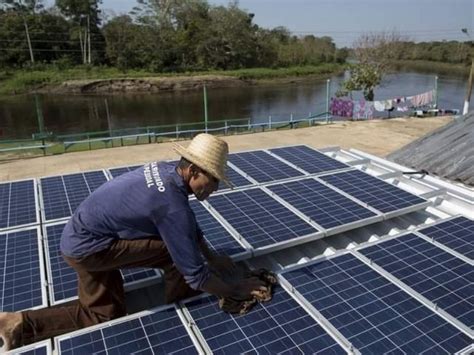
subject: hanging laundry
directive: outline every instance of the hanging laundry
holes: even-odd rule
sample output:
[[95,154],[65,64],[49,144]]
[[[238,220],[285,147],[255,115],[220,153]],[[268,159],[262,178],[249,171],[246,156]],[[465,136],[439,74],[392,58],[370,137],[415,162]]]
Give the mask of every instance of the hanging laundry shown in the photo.
[[333,116],[344,117],[352,117],[353,109],[353,101],[351,100],[335,98],[331,98],[330,111],[330,112]]
[[399,106],[398,108],[397,106],[397,111],[402,112],[406,112],[410,109],[406,106]]
[[411,102],[414,107],[419,107],[429,105],[433,100],[433,90],[430,90],[430,91],[411,97]]
[[374,101],[374,106],[375,110],[381,112],[389,110],[393,108],[393,101],[390,99],[391,100]]
[[373,102],[369,101],[361,100],[354,100],[353,118],[358,119],[369,119],[373,118],[374,111],[374,107]]

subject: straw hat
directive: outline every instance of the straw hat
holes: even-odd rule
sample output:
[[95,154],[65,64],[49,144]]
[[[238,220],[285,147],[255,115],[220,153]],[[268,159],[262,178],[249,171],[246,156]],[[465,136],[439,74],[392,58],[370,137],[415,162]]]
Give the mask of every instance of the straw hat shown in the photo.
[[227,164],[228,148],[228,144],[221,139],[209,134],[203,133],[194,137],[188,147],[185,148],[178,144],[175,144],[174,149],[181,156],[210,174],[219,180],[225,182],[230,188],[232,186],[225,173]]

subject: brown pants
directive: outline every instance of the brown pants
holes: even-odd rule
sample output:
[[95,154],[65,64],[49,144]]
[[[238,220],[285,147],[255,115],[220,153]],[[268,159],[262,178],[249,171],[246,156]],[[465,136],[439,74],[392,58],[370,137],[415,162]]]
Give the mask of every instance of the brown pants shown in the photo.
[[156,239],[142,239],[138,240],[118,240],[110,248],[80,259],[63,256],[67,263],[78,273],[78,290],[79,300],[68,304],[42,309],[22,312],[23,320],[22,344],[25,345],[120,317],[126,315],[125,299],[123,281],[119,269],[139,267],[160,268],[165,271],[165,298],[167,303],[171,303],[199,293],[188,286],[179,272],[174,265],[165,244],[161,241]]

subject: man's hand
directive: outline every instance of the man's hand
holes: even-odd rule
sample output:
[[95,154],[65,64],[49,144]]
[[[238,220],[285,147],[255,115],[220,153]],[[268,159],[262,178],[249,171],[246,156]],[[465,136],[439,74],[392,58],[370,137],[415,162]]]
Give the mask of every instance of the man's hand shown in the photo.
[[252,277],[245,279],[241,280],[239,284],[236,285],[235,294],[235,298],[240,299],[247,299],[251,297],[251,296],[255,296],[257,299],[261,297],[262,293],[266,293],[268,290],[266,286],[265,282],[257,277]]
[[223,255],[213,255],[208,261],[211,268],[222,274],[230,274],[234,271],[236,267],[234,263],[230,257]]

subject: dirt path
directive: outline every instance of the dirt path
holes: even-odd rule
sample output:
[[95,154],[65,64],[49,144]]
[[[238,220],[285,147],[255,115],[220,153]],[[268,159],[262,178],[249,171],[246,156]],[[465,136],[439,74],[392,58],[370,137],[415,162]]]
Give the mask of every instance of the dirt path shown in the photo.
[[[451,121],[451,117],[409,118],[352,122],[344,122],[301,129],[267,132],[223,137],[229,144],[231,152],[272,147],[285,145],[304,144],[314,147],[339,146],[346,149],[354,148],[383,157],[419,137]],[[172,147],[172,143],[162,143],[106,149],[19,160],[0,162],[0,181],[4,181],[83,171],[142,163],[154,160],[178,158]],[[185,146],[188,142],[179,142]]]

